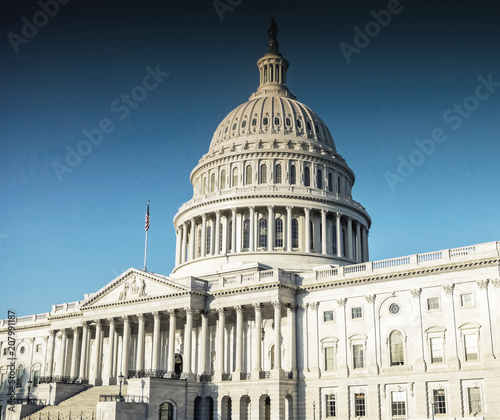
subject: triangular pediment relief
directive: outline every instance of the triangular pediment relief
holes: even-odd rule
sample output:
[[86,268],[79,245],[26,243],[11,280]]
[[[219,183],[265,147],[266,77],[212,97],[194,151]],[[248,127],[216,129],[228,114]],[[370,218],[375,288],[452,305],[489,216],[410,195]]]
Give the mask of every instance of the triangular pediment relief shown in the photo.
[[189,287],[177,283],[171,280],[166,277],[131,268],[108,284],[97,292],[89,296],[83,303],[81,307],[86,308],[112,304],[116,305],[152,299],[156,297],[161,297],[185,294],[191,291]]

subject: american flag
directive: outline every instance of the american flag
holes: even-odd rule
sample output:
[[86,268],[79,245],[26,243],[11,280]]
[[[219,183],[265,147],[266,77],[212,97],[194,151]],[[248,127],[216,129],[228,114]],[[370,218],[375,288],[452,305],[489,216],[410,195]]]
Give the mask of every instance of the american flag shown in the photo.
[[147,213],[146,211],[145,222],[145,231],[148,231],[150,226],[150,222],[149,207],[149,202],[148,200]]

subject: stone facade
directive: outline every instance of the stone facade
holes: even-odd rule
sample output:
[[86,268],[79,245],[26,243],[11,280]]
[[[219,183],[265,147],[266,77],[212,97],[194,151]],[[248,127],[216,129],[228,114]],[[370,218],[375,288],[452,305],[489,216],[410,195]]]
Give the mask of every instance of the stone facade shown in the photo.
[[[500,241],[379,261],[368,261],[368,234],[371,220],[365,209],[350,196],[355,175],[338,153],[328,128],[311,109],[297,101],[286,85],[287,62],[278,51],[277,40],[271,36],[268,53],[259,61],[260,85],[249,101],[233,110],[217,128],[209,150],[192,172],[193,198],[181,207],[174,220],[177,236],[176,265],[170,277],[131,268],[98,291],[77,302],[54,305],[50,312],[16,319],[14,348],[9,345],[8,320],[0,321],[0,367],[2,418],[6,413],[11,378],[15,397],[37,399],[47,404],[56,404],[84,387],[117,385],[122,374],[127,385],[127,403],[99,402],[96,410],[103,417],[162,419],[427,419],[500,418],[500,366],[496,355],[500,346]],[[15,369],[10,369],[10,358],[15,356]]]

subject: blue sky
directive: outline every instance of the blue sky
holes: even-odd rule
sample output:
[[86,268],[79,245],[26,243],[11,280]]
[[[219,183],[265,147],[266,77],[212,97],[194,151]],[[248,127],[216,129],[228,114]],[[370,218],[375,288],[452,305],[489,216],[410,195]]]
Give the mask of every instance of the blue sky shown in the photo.
[[[500,71],[498,10],[493,2],[473,2],[371,1],[232,1],[233,7],[226,1],[169,2],[148,0],[144,2],[73,0],[50,9],[53,16],[43,21],[42,6],[34,0],[2,5],[0,63],[2,70],[0,104],[0,310],[14,309],[20,315],[50,311],[52,304],[81,300],[84,293],[93,293],[129,267],[142,268],[144,245],[144,216],[148,198],[151,205],[148,269],[168,275],[174,264],[175,238],[172,220],[179,207],[193,195],[188,175],[209,146],[214,130],[227,113],[246,100],[258,86],[257,60],[265,53],[270,16],[276,18],[281,52],[290,62],[287,85],[299,100],[314,109],[330,127],[338,149],[357,176],[352,196],[367,208],[373,222],[370,234],[370,258],[378,259],[499,240]],[[67,160],[68,150],[76,150],[89,131],[99,128],[109,131],[78,160]],[[147,91],[135,89],[151,71],[166,73],[158,84]],[[23,26],[38,19],[38,33],[23,37]],[[140,100],[127,103],[124,97],[147,92]],[[376,15],[385,19],[383,27],[373,23]]]

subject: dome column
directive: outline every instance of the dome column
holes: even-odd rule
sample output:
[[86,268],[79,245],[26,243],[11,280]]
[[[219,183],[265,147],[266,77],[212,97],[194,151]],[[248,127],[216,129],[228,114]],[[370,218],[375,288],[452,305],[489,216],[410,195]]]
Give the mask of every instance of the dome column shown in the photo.
[[255,209],[254,205],[249,207],[250,214],[249,239],[249,250],[251,251],[255,251],[255,229],[254,225],[255,219]]
[[220,245],[221,247],[220,240],[220,210],[216,210],[215,213],[216,217],[215,218],[215,248],[213,253],[214,255],[218,255],[220,251]]
[[311,208],[307,207],[305,209],[304,207],[305,219],[305,224],[304,228],[305,238],[305,251],[306,253],[310,252],[310,212]]
[[336,213],[336,233],[337,251],[337,255],[339,258],[342,257],[341,237],[341,215],[340,213]]
[[236,223],[237,213],[236,208],[232,208],[231,211],[231,247],[230,251],[233,253],[237,252],[236,251]]
[[292,206],[288,206],[286,207],[287,213],[287,225],[286,246],[286,251],[292,251],[292,211],[293,207]]
[[321,221],[322,241],[322,254],[327,254],[327,225],[326,227],[327,223],[326,217],[327,211],[323,209],[321,211]]
[[268,250],[273,252],[274,248],[274,228],[275,224],[274,217],[274,206],[268,206],[268,220],[269,218],[268,227]]

